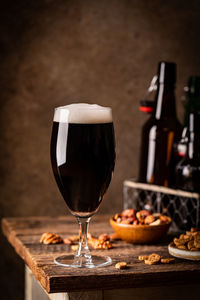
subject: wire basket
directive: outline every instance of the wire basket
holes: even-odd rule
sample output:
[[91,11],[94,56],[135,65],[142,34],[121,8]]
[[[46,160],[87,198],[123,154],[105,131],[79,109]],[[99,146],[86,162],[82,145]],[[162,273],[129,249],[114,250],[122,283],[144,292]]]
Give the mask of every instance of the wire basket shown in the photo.
[[165,214],[172,218],[172,222],[171,231],[184,231],[189,229],[192,227],[196,227],[200,226],[200,195],[196,193],[192,193],[184,191],[153,185],[140,183],[136,182],[132,179],[124,181],[123,187],[124,209],[133,208],[138,210],[145,209],[150,211],[153,213],[158,213]]

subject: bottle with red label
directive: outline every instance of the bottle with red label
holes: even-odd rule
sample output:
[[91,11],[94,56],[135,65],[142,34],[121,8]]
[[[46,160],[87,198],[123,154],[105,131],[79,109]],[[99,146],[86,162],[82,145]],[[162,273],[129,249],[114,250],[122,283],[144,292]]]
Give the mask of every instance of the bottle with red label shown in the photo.
[[181,126],[177,118],[176,113],[175,92],[174,94],[176,79],[176,63],[160,62],[158,66],[157,85],[157,89],[154,104],[153,111],[150,117],[144,125],[142,129],[140,160],[138,181],[146,183],[169,187],[174,184],[174,177],[175,163],[173,147],[175,142],[180,141],[181,130]]

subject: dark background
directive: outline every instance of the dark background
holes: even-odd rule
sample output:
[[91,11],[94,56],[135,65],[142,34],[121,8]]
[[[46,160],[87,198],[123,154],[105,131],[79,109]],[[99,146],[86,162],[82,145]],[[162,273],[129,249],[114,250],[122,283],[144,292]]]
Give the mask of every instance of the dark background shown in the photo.
[[[180,120],[183,112],[181,101],[183,90],[189,75],[200,75],[200,2],[193,0],[188,1],[174,0],[165,1],[161,0],[81,0],[77,1],[67,0],[8,0],[0,2],[0,151],[0,217],[40,215],[60,215],[67,210],[52,176],[49,155],[49,145],[54,107],[74,102],[88,102],[113,107],[117,146],[117,159],[115,173],[109,190],[99,212],[107,212],[111,214],[122,209],[122,185],[124,179],[137,176],[141,127],[147,116],[139,112],[138,107],[139,100],[143,98],[152,76],[156,73],[158,60],[175,61],[178,66],[177,91],[177,101],[178,113]],[[0,270],[1,300],[23,299],[23,264],[1,234],[0,247]]]

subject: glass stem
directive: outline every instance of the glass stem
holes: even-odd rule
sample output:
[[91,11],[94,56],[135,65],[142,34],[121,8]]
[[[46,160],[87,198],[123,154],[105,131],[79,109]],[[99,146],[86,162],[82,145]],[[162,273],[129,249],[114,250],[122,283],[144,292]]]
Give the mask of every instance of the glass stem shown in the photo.
[[88,218],[81,217],[77,217],[78,222],[79,226],[79,247],[78,251],[76,255],[78,257],[82,257],[91,258],[91,256],[90,251],[88,247],[87,240],[88,229],[90,218],[86,217]]

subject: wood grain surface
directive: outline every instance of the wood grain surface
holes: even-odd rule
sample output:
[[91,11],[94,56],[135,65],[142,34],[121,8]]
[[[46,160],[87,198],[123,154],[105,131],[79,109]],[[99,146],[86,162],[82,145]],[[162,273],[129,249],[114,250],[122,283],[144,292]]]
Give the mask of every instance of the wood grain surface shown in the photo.
[[[76,269],[61,267],[54,263],[54,258],[60,255],[72,253],[70,246],[64,244],[50,245],[39,244],[40,238],[42,233],[47,232],[53,232],[59,234],[64,238],[72,234],[78,234],[78,228],[75,218],[67,216],[68,217],[37,217],[15,218],[4,218],[2,221],[2,231],[19,256],[24,260],[43,287],[48,293],[65,292],[87,290],[115,289],[170,285],[198,283],[200,279],[200,262],[194,262],[180,259],[176,259],[174,264],[168,265],[163,264],[150,266],[138,261],[138,255],[149,254],[154,252],[166,257],[169,257],[167,246],[173,237],[168,236],[158,244],[152,245],[135,245],[126,243],[122,241],[118,241],[114,243],[114,248],[109,250],[92,250],[92,254],[109,255],[112,259],[114,263],[110,266],[94,269]],[[98,215],[92,218],[91,225],[89,230],[92,234],[97,236],[102,233],[111,233],[112,230],[109,224],[109,216]],[[129,268],[124,270],[118,270],[114,268],[115,263],[121,261],[127,261]]]

